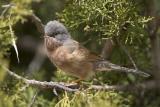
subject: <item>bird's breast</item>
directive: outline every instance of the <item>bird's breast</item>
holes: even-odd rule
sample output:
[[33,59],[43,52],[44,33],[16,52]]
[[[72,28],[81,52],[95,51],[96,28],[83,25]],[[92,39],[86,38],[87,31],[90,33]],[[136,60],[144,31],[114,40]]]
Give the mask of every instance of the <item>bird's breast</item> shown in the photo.
[[54,64],[59,68],[68,74],[75,76],[82,79],[89,77],[92,72],[93,74],[93,67],[92,63],[85,61],[76,60],[76,58],[74,57],[70,59],[69,56],[70,58],[70,54],[68,54],[67,50],[59,48],[60,49],[58,49],[53,52],[48,54],[49,57]]
[[62,49],[60,50],[61,49],[56,49],[56,50],[52,52],[48,55],[52,62],[58,66],[62,65],[66,63],[67,63],[68,59],[67,61],[67,55],[66,51]]

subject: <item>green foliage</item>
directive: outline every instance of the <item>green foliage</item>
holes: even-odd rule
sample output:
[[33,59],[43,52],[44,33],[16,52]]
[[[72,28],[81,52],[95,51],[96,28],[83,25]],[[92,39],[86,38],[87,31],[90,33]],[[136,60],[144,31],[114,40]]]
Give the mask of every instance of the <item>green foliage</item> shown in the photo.
[[[145,30],[148,21],[152,20],[153,19],[149,17],[145,17],[141,15],[141,12],[143,8],[138,2],[131,0],[78,0],[69,0],[66,5],[66,8],[62,11],[63,12],[58,14],[58,16],[62,22],[66,24],[70,30],[74,31],[76,30],[80,31],[77,33],[73,33],[72,36],[80,41],[84,41],[83,42],[88,40],[90,42],[87,42],[86,46],[93,47],[93,46],[97,48],[96,50],[92,49],[94,52],[95,50],[97,54],[102,48],[105,39],[109,38],[113,38],[113,40],[118,39],[122,45],[124,45],[131,55],[139,67],[140,66],[143,70],[145,67],[149,67],[150,64],[149,59],[150,61],[148,54],[145,54],[148,49],[149,51],[149,41]],[[124,51],[121,47],[116,47],[113,51],[111,56],[112,62],[120,64],[129,65],[131,65],[131,62],[128,57]]]
[[[124,38],[126,43],[127,42],[133,42],[134,38],[136,40],[144,36],[144,29],[146,25],[146,23],[152,18],[147,18],[142,16],[138,14],[139,10],[137,9],[138,7],[135,3],[130,0],[81,0],[70,0],[67,5],[67,9],[66,7],[61,14],[58,14],[61,20],[62,21],[70,28],[75,30],[77,28],[81,28],[86,32],[98,32],[98,35],[91,35],[90,38],[97,38],[99,41],[103,38],[107,38],[115,36],[120,36]],[[119,34],[123,31],[121,30],[125,31],[125,35],[121,35]]]
[[132,96],[129,96],[125,99],[127,100],[122,100],[124,99],[124,95],[123,94],[119,94],[115,92],[110,91],[106,92],[101,91],[99,92],[93,93],[95,92],[89,92],[86,91],[82,92],[78,92],[73,95],[69,94],[66,91],[64,94],[62,99],[57,103],[55,107],[98,107],[96,106],[103,107],[126,107],[132,103],[131,100],[132,98],[133,100]]
[[[6,92],[9,92],[13,90],[11,88],[11,90],[9,89],[9,85],[6,84],[8,83],[3,81],[5,81],[5,78],[4,78],[6,74],[4,71],[4,69],[1,69],[1,66],[6,66],[7,68],[9,60],[5,58],[5,56],[9,56],[8,50],[9,51],[12,45],[16,48],[15,42],[16,38],[13,28],[15,24],[16,24],[20,21],[23,22],[25,21],[24,16],[25,15],[27,15],[31,13],[30,6],[31,0],[20,0],[22,1],[17,0],[13,0],[13,1],[9,3],[11,4],[7,4],[7,2],[3,1],[4,4],[1,4],[0,2],[1,7],[0,8],[1,12],[0,19],[0,54],[0,74],[0,91],[0,106],[3,107],[11,107],[15,106],[14,103],[13,99],[16,100],[20,96],[15,96],[15,98],[14,98]],[[15,91],[14,95],[17,91],[17,89],[13,89]],[[16,86],[17,82],[16,84],[15,82],[15,88]],[[5,85],[7,85],[8,86],[6,88]],[[13,81],[11,82],[10,80],[11,84]]]
[[12,28],[17,22],[21,21],[23,23],[25,21],[24,16],[30,14],[31,12],[30,8],[29,10],[29,5],[31,2],[31,0],[22,0],[21,2],[18,0],[13,0],[12,3],[2,6],[3,8],[2,13],[0,17],[0,45],[1,50],[0,54],[6,54],[6,51],[8,51],[10,47],[9,46],[13,45],[13,39],[15,38],[14,31],[13,32]]

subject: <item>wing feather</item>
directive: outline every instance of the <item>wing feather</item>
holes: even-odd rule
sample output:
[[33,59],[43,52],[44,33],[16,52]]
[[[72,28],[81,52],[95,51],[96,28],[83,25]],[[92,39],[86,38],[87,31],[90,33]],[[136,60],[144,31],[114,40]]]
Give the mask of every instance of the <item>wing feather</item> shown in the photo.
[[72,57],[75,62],[76,60],[79,61],[92,61],[103,60],[103,58],[94,53],[90,51],[82,45],[77,42],[78,41],[73,40],[69,40],[65,42],[64,45],[66,49],[67,47],[68,52]]

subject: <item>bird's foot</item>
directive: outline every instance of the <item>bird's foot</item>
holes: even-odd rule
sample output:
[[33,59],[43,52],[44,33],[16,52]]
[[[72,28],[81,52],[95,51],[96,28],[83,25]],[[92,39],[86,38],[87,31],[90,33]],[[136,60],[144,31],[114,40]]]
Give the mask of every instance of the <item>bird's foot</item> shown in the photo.
[[81,83],[82,79],[78,79],[70,81],[70,83],[74,83],[79,84]]

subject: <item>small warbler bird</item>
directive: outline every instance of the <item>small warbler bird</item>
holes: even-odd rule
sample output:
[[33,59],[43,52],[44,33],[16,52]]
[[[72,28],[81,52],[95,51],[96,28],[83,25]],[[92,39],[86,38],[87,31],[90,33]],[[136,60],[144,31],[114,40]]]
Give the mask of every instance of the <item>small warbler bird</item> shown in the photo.
[[54,20],[55,21],[49,21],[45,26],[44,44],[47,52],[47,54],[52,63],[57,67],[68,74],[69,74],[78,78],[81,80],[87,79],[97,72],[102,71],[110,71],[112,70],[117,71],[128,72],[138,74],[147,77],[150,75],[146,73],[138,70],[126,68],[127,67],[122,67],[118,65],[110,63],[110,62],[105,60],[99,56],[91,52],[86,48],[83,46],[78,42],[71,37],[67,29],[63,24],[58,21]]

